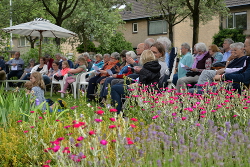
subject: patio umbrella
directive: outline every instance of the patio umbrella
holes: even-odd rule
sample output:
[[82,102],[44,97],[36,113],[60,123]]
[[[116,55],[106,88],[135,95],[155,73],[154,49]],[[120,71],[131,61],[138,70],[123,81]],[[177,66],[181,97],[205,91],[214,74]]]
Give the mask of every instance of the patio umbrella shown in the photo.
[[8,33],[19,34],[23,35],[28,36],[40,37],[39,55],[39,59],[41,55],[41,49],[42,41],[43,37],[52,37],[57,38],[68,37],[72,37],[77,36],[77,34],[54,24],[53,24],[49,22],[51,21],[40,18],[38,18],[33,21],[13,26],[7,28],[3,28],[2,30]]

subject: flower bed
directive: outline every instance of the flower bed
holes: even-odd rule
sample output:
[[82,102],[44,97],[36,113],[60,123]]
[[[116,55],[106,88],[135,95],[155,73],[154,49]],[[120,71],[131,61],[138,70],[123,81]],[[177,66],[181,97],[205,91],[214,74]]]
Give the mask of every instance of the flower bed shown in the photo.
[[[217,93],[209,92],[202,95],[182,93],[176,94],[174,90],[170,89],[160,92],[151,93],[143,89],[132,89],[127,101],[125,109],[126,117],[116,114],[116,109],[110,107],[110,104],[103,108],[87,104],[83,96],[78,102],[71,98],[67,99],[68,105],[72,107],[61,112],[40,111],[39,107],[30,108],[29,112],[26,108],[12,108],[8,111],[11,115],[5,123],[1,122],[3,126],[1,129],[0,144],[1,147],[0,152],[1,155],[0,166],[108,166],[228,166],[249,166],[250,158],[245,155],[250,155],[250,121],[249,110],[250,96],[246,90],[240,96],[235,92],[222,89]],[[13,99],[16,95],[13,92]],[[1,104],[5,103],[3,100]]]

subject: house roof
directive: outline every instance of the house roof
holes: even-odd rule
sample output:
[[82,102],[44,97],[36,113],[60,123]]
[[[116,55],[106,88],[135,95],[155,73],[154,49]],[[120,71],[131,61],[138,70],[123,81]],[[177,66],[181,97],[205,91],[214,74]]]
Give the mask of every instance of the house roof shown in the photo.
[[230,8],[231,7],[236,7],[250,5],[250,0],[225,0],[226,6]]
[[130,3],[131,7],[131,12],[130,10],[126,10],[126,8],[122,11],[120,13],[122,17],[122,18],[124,21],[129,20],[133,20],[145,18],[151,17],[150,15],[146,13],[144,3],[140,1],[132,0],[126,0],[127,3]]

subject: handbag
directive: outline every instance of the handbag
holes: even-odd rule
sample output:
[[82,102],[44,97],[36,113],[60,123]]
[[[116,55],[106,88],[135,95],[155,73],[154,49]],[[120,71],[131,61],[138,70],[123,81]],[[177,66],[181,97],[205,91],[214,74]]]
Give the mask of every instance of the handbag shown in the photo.
[[187,77],[193,77],[197,75],[200,75],[200,72],[188,71],[186,74]]
[[215,67],[225,67],[226,65],[226,61],[222,62],[218,62],[213,64],[212,66]]

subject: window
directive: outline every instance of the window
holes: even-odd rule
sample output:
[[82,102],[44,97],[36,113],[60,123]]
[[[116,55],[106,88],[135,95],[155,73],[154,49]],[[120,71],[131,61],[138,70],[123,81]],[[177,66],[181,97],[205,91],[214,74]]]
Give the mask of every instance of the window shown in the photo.
[[137,33],[138,31],[138,23],[133,23],[132,26],[132,31],[133,33]]
[[164,20],[158,20],[156,21],[149,21],[148,24],[148,33],[149,35],[162,34],[166,34],[167,32],[167,27],[168,29],[167,24],[168,23]]
[[228,16],[227,21],[227,28],[233,28],[242,29],[246,30],[247,28],[247,13],[245,12],[240,12],[238,13],[233,13],[229,15],[231,16]]
[[30,46],[29,43],[29,41],[24,37],[20,37],[19,42],[19,47]]

